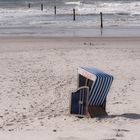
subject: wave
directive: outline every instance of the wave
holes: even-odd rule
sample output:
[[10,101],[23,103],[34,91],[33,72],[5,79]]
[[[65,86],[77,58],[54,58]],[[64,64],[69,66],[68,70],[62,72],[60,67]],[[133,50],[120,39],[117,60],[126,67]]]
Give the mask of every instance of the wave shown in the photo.
[[[110,14],[127,15],[139,15],[140,13],[140,1],[134,2],[125,3],[119,2],[98,2],[93,5],[94,4],[86,4],[79,1],[75,2],[65,2],[66,5],[68,5],[68,7],[66,6],[61,7],[57,7],[57,14],[72,14],[72,9],[75,8],[76,10],[76,14],[82,15],[93,14],[98,14],[101,12],[103,12],[105,14]],[[40,12],[40,6],[36,7],[32,7],[31,9],[26,8],[8,9],[0,8],[0,16],[2,17],[8,14],[10,15],[10,14],[14,16],[23,16],[28,14],[29,15],[34,15],[43,14],[41,10]],[[53,7],[50,7],[44,6],[44,10],[45,14],[50,15],[54,14],[54,10]]]
[[75,9],[76,7],[78,13],[83,14],[99,13],[102,12],[107,14],[108,12],[108,14],[111,13],[115,14],[116,13],[120,13],[124,14],[122,13],[127,14],[125,13],[131,14],[135,13],[136,14],[140,14],[140,1],[135,2],[124,3],[120,2],[98,2],[93,5],[94,4],[90,4],[80,3],[80,4],[75,6]]
[[75,1],[77,2],[65,2],[66,5],[80,5],[82,3],[79,1]]

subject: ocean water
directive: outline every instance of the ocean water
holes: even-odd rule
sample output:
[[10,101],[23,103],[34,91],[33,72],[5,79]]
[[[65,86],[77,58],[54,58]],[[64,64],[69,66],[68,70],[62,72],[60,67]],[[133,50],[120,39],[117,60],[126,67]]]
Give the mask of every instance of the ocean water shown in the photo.
[[[128,35],[128,34],[135,36],[140,36],[139,30],[140,28],[140,0],[0,0],[0,35],[29,35],[45,35],[60,36],[58,35],[83,36],[99,36],[103,34],[111,34],[107,31],[116,33]],[[100,31],[100,12],[104,13],[103,14],[103,24],[104,28]],[[73,21],[73,7],[76,11],[76,19],[77,20]],[[54,5],[57,9],[57,15],[54,14]],[[41,11],[40,4],[44,4],[43,11]],[[28,6],[30,2],[31,7]]]

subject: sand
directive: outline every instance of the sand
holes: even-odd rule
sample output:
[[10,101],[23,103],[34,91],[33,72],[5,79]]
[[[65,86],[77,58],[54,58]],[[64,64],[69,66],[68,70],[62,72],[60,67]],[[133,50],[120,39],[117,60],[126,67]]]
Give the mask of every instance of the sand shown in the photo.
[[[51,38],[47,37],[18,37],[0,37],[0,115],[0,140],[26,140],[104,140],[140,140],[140,93],[139,95],[140,87],[140,38],[102,38],[89,38],[55,37]],[[115,78],[107,99],[107,107],[108,117],[102,118],[85,118],[81,119],[69,114],[69,99],[71,91],[77,89],[77,68],[81,66],[92,66],[112,74]]]

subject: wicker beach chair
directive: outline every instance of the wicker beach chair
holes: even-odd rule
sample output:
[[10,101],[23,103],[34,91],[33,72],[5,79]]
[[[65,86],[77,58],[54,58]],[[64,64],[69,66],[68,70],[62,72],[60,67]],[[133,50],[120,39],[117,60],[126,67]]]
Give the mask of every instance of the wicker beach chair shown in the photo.
[[[109,74],[107,74],[95,68],[91,67],[82,67],[78,69],[78,78],[79,80],[78,85],[78,89],[77,91],[72,93],[71,96],[71,101],[70,112],[71,114],[75,114],[80,116],[84,115],[83,116],[88,114],[91,117],[102,116],[107,115],[106,110],[106,99],[110,88],[113,81],[113,76]],[[81,108],[83,109],[81,112]]]

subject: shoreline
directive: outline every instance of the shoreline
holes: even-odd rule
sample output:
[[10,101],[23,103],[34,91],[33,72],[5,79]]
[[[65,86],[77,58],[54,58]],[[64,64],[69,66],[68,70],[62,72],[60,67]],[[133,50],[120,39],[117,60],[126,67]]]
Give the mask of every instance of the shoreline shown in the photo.
[[[113,36],[112,37],[108,36],[104,37],[106,36],[99,36],[101,37],[95,36],[96,37],[92,36],[94,37],[87,36],[83,37],[79,36],[73,37],[75,36],[53,36],[37,35],[33,36],[35,35],[20,35],[22,36],[15,35],[11,35],[13,36],[9,35],[5,36],[0,35],[0,39],[2,42],[4,38],[4,40],[9,39],[13,40],[15,39],[28,40],[34,39],[37,40],[35,39],[40,40],[45,40],[45,39],[49,40],[49,39],[53,40],[57,39],[55,40],[62,40],[66,39],[67,40],[72,40],[70,39],[75,40],[79,40],[83,39],[87,40],[87,39],[102,40],[109,40],[107,41],[112,40],[121,40],[125,41],[123,40],[129,41],[131,39],[137,41],[139,41],[140,37],[139,35],[139,37],[131,36],[126,37],[126,36],[121,37],[120,35],[120,37],[116,36],[117,37]],[[18,41],[20,40],[16,40]]]
[[8,36],[35,36],[40,37],[38,36],[45,37],[140,37],[140,27],[108,27],[104,26],[104,28],[96,27],[96,29],[93,25],[93,27],[85,28],[68,27],[24,27],[16,27],[4,28],[0,28],[1,31],[0,36],[0,37],[3,36],[7,37]]

